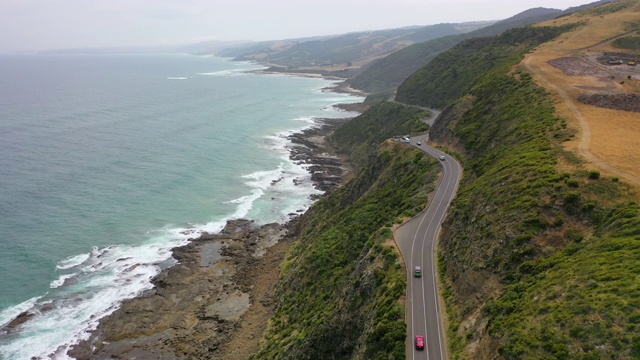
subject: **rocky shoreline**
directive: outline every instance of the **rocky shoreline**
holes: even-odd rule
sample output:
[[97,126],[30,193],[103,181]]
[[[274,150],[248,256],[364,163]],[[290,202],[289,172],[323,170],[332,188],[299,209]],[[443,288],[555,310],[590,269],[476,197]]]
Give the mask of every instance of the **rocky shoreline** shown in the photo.
[[[246,359],[258,349],[258,341],[273,311],[272,292],[277,282],[280,264],[295,235],[295,226],[299,217],[292,214],[292,220],[285,224],[276,223],[259,226],[249,220],[230,220],[220,234],[203,234],[186,245],[173,250],[173,257],[179,262],[174,266],[166,269],[153,279],[154,289],[136,298],[124,302],[118,310],[102,319],[90,338],[73,347],[67,354],[77,359],[111,358],[116,359]],[[326,193],[333,191],[349,178],[350,170],[326,141],[327,134],[349,119],[323,119],[320,126],[291,135],[290,159],[309,166],[315,186]]]

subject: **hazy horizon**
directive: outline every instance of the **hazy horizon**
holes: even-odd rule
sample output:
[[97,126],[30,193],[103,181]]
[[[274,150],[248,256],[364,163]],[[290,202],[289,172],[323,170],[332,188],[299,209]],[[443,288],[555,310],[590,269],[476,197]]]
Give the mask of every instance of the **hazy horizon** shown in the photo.
[[535,0],[515,1],[499,0],[490,2],[478,0],[434,0],[428,4],[421,0],[397,0],[391,3],[386,0],[338,0],[294,2],[290,0],[274,0],[270,2],[251,0],[237,0],[233,2],[217,3],[204,0],[190,0],[179,2],[172,0],[71,0],[44,1],[40,0],[3,0],[0,5],[0,53],[9,53],[81,48],[136,47],[185,45],[212,40],[231,41],[244,40],[259,41],[341,34],[350,32],[476,21],[501,20],[531,8],[541,7],[561,9],[593,2],[586,0]]

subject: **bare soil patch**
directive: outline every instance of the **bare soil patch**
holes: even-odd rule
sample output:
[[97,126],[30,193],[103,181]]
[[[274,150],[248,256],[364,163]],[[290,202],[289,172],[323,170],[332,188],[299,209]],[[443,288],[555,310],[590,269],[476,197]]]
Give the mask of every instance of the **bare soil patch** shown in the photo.
[[637,61],[640,59],[640,55],[633,53],[610,52],[606,52],[601,56],[597,58],[598,62],[604,65],[612,65],[621,64],[628,65],[629,62],[633,61]]
[[[598,94],[592,95],[580,95],[577,100],[585,104],[601,107],[617,110],[620,110],[636,112],[640,112],[640,94],[618,94],[614,95]],[[638,120],[640,123],[640,115]]]
[[561,70],[565,75],[572,76],[606,76],[609,74],[604,70],[594,66],[583,58],[577,57],[563,57],[548,61],[549,64]]
[[576,22],[584,22],[588,24],[561,36],[556,40],[541,46],[526,56],[522,64],[530,71],[537,83],[548,89],[556,101],[557,114],[568,121],[570,127],[577,130],[577,137],[573,140],[562,143],[566,150],[579,154],[588,163],[576,166],[588,169],[597,169],[607,176],[618,177],[636,187],[640,187],[640,152],[638,148],[640,136],[640,117],[637,112],[640,95],[640,66],[629,66],[628,61],[638,58],[640,54],[620,52],[611,45],[614,40],[630,32],[629,25],[638,19],[637,9],[631,9],[602,16],[590,15],[575,15],[552,20],[541,25],[553,26]]

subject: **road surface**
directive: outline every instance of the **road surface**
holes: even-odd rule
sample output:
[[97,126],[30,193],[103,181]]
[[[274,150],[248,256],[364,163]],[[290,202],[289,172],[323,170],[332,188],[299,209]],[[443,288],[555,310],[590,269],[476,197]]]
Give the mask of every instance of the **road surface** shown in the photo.
[[[420,214],[397,229],[394,235],[407,266],[407,287],[406,320],[408,325],[407,354],[406,358],[411,360],[418,359],[439,360],[448,359],[446,337],[442,322],[437,283],[437,262],[435,248],[440,226],[445,217],[450,203],[455,196],[462,173],[462,169],[460,165],[453,157],[426,145],[427,135],[423,135],[411,139],[411,143],[427,153],[437,158],[444,156],[446,160],[440,161],[443,168],[443,174],[436,190],[426,209]],[[424,351],[415,350],[414,341],[416,335],[424,335],[426,342]],[[419,278],[414,277],[414,269],[415,265],[423,267],[423,275]],[[422,145],[418,146],[419,141]]]

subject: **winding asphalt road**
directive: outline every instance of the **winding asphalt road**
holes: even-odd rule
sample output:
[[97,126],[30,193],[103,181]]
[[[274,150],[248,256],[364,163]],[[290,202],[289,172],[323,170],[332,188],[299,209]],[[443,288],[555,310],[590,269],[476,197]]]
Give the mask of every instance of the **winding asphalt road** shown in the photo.
[[[428,154],[437,158],[444,156],[445,160],[440,161],[443,168],[443,173],[437,188],[426,209],[420,214],[398,228],[394,234],[395,239],[404,258],[407,269],[407,286],[406,319],[408,326],[408,337],[406,347],[407,360],[419,359],[436,360],[448,359],[446,337],[441,316],[441,308],[438,295],[437,278],[436,240],[450,203],[455,196],[462,173],[462,167],[453,157],[438,150],[425,145],[428,135],[423,135],[411,139],[411,143]],[[414,343],[416,335],[424,335],[426,342],[424,350],[416,350]],[[421,266],[423,270],[422,278],[414,277],[414,266]],[[418,146],[419,141],[422,145]]]

